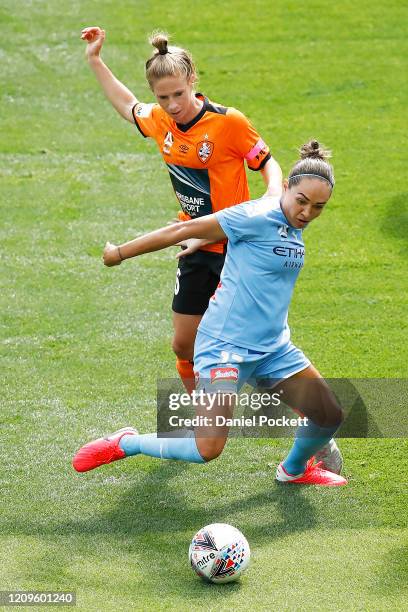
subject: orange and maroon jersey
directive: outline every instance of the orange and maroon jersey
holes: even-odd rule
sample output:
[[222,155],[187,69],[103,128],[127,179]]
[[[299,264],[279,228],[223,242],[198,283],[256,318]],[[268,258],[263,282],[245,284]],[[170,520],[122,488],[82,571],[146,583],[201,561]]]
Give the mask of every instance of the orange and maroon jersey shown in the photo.
[[[223,107],[211,102],[200,94],[196,94],[203,102],[203,107],[196,117],[187,124],[178,124],[157,104],[146,104],[138,102],[132,110],[136,125],[143,136],[154,138],[167,166],[175,193],[182,210],[179,216],[182,220],[203,216],[240,203],[250,199],[244,163],[244,159],[251,170],[259,170],[264,166],[270,157],[269,149],[246,117],[236,109]],[[207,245],[203,250],[222,252],[223,248],[222,244]]]

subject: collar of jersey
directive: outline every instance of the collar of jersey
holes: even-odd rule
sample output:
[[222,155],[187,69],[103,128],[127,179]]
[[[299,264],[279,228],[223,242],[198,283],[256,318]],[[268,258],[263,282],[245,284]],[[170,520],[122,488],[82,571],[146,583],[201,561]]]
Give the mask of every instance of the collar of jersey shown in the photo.
[[189,122],[185,124],[176,123],[178,129],[183,132],[186,132],[194,126],[203,116],[207,110],[209,105],[209,101],[207,97],[200,93],[196,93],[195,96],[203,99],[203,104],[202,108],[198,114]]
[[279,201],[280,210],[288,226],[289,227],[296,230],[300,230],[302,232],[307,226],[307,225],[303,228],[297,228],[290,224],[283,210],[282,205],[281,198]]

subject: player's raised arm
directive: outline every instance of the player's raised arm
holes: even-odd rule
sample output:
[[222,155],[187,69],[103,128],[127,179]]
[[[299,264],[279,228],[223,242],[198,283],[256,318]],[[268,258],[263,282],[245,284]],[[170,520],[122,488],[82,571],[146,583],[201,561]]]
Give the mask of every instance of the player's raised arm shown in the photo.
[[100,54],[105,38],[105,30],[95,27],[87,27],[82,30],[81,38],[87,42],[86,53],[89,64],[101,86],[106,96],[118,113],[125,119],[133,124],[132,108],[138,101],[132,92],[122,83],[117,79],[101,59]]
[[104,264],[109,267],[119,265],[123,260],[147,253],[163,249],[169,246],[175,245],[183,241],[193,238],[202,238],[214,242],[225,239],[226,235],[222,229],[215,215],[214,214],[164,227],[144,235],[126,243],[119,245],[115,245],[107,242],[104,250],[103,257]]
[[282,194],[282,185],[283,181],[282,172],[280,166],[276,160],[271,156],[266,163],[260,171],[262,175],[267,188],[265,196],[280,197]]

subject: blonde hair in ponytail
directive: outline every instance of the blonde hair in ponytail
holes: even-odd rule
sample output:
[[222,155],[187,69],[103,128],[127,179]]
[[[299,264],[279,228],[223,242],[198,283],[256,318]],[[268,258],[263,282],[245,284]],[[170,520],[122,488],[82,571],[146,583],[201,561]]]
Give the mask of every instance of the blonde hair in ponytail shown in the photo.
[[155,81],[159,79],[170,76],[184,76],[188,80],[192,77],[196,78],[197,72],[191,54],[186,50],[182,48],[174,46],[168,46],[169,36],[166,32],[156,31],[149,36],[149,42],[155,49],[153,54],[146,63],[146,78],[152,90]]

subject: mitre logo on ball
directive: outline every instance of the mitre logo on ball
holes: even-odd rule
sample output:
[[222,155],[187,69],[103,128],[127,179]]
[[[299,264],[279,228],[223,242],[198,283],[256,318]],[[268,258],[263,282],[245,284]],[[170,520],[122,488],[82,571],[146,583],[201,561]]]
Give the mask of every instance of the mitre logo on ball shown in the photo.
[[227,583],[238,579],[248,566],[250,558],[250,550],[248,542],[242,533],[231,525],[220,523],[215,523],[206,526],[199,530],[192,539],[189,550],[189,557],[192,568],[205,581],[217,583]]

